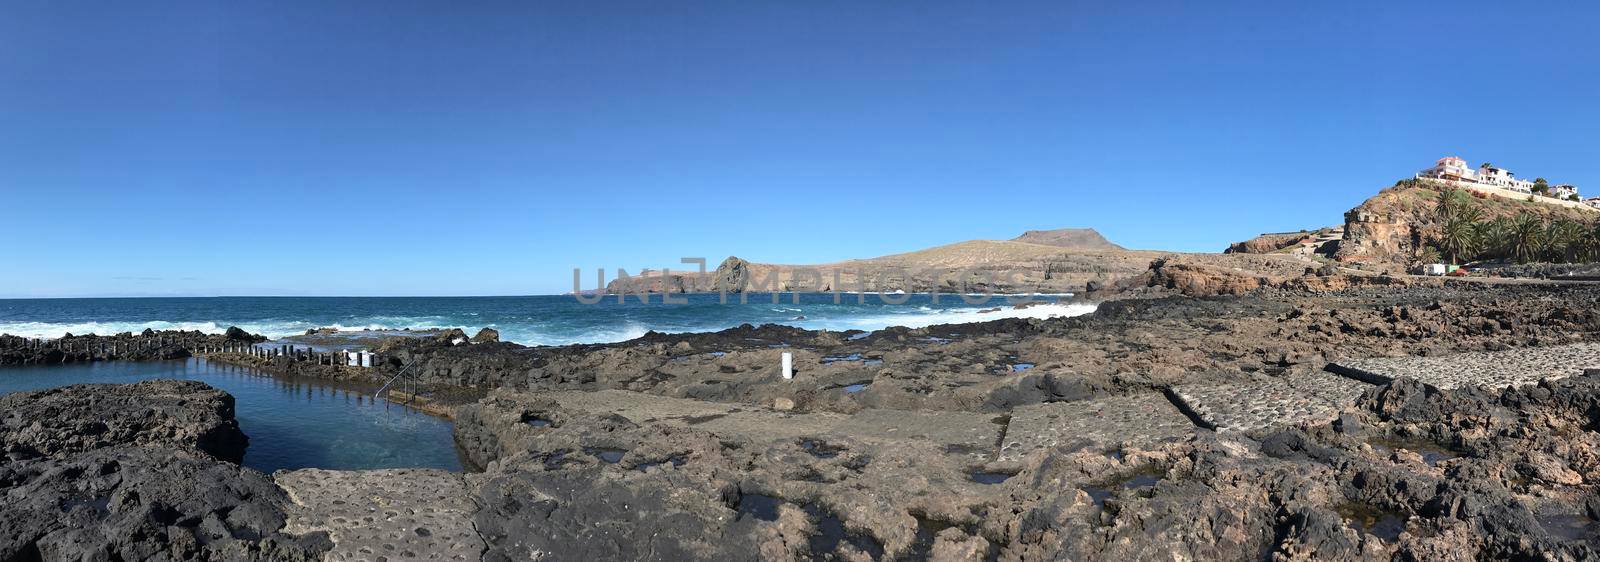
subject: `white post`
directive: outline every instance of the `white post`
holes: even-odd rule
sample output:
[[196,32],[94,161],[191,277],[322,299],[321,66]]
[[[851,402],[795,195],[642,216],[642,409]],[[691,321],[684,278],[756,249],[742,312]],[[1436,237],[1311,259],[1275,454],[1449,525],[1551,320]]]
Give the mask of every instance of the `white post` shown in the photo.
[[789,352],[783,352],[781,361],[782,367],[782,375],[785,380],[790,380],[793,378],[792,363],[792,354]]

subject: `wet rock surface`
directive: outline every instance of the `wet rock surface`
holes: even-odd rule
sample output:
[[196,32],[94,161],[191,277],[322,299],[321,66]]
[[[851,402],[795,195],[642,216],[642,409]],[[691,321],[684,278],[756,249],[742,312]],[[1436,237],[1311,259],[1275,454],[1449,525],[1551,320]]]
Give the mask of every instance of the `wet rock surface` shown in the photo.
[[37,392],[0,395],[0,409],[4,414],[0,443],[6,453],[0,471],[0,560],[314,560],[328,547],[326,536],[283,534],[285,495],[263,474],[237,465],[246,442],[234,419],[230,396],[193,381],[149,381],[131,385],[79,385]]

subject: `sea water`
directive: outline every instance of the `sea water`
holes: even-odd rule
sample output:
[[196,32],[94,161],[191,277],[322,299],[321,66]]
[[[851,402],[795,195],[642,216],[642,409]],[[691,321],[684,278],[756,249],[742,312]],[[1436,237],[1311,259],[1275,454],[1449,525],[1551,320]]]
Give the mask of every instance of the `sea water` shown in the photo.
[[302,334],[309,329],[328,327],[344,329],[463,328],[471,333],[485,327],[497,329],[503,340],[529,345],[617,342],[639,337],[647,331],[674,332],[716,331],[744,324],[776,323],[810,329],[873,331],[891,326],[921,327],[937,324],[977,322],[1004,318],[1072,316],[1094,311],[1093,305],[1055,301],[1063,297],[1036,297],[1049,304],[1017,308],[998,295],[980,304],[969,304],[956,295],[890,295],[887,300],[907,301],[897,305],[875,295],[842,294],[837,304],[832,293],[801,294],[797,304],[789,293],[774,304],[768,294],[748,294],[749,303],[741,304],[739,295],[729,294],[725,305],[718,294],[676,295],[687,304],[662,304],[662,295],[651,295],[648,304],[641,304],[637,294],[618,304],[615,294],[588,306],[570,296],[482,297],[251,297],[63,299],[0,299],[0,333],[29,337],[57,338],[68,333],[107,335],[130,331],[178,329],[220,333],[233,326],[274,338]]
[[176,361],[83,363],[44,367],[0,367],[0,394],[84,383],[129,383],[154,379],[195,379],[233,395],[240,429],[251,439],[242,464],[268,473],[281,469],[314,468],[336,469],[429,468],[460,470],[462,466],[454,445],[451,422],[405,406],[373,398],[364,385],[347,385],[315,379],[275,377],[253,369],[192,359]]

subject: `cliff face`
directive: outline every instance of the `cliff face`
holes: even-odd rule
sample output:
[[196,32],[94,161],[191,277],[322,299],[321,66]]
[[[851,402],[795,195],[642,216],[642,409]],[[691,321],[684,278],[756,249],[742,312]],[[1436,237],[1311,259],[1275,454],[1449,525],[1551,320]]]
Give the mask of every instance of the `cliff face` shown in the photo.
[[752,269],[760,269],[763,274],[768,266],[760,266],[730,255],[716,269],[705,274],[695,271],[675,271],[670,274],[655,270],[647,270],[638,275],[614,279],[607,284],[607,292],[612,294],[625,293],[705,293],[722,291],[733,292],[749,280]]
[[1284,254],[1235,254],[1172,254],[1153,261],[1146,272],[1098,288],[1084,295],[1091,299],[1101,300],[1117,297],[1181,295],[1195,297],[1226,295],[1241,295],[1265,289],[1320,292],[1335,291],[1360,286],[1404,284],[1412,281],[1408,278],[1367,274],[1349,275],[1331,264],[1319,263],[1303,257]]
[[[1437,238],[1440,231],[1437,209],[1438,190],[1427,186],[1397,186],[1383,190],[1345,214],[1345,233],[1334,258],[1342,262],[1365,264],[1376,270],[1394,271],[1404,269],[1414,262],[1418,251]],[[1532,214],[1546,221],[1561,219],[1590,223],[1600,218],[1600,213],[1543,203],[1488,197],[1474,197],[1471,201],[1482,211],[1484,221],[1499,217]]]
[[1311,232],[1299,232],[1297,233],[1264,234],[1248,240],[1232,244],[1223,253],[1268,254],[1297,244],[1311,237]]

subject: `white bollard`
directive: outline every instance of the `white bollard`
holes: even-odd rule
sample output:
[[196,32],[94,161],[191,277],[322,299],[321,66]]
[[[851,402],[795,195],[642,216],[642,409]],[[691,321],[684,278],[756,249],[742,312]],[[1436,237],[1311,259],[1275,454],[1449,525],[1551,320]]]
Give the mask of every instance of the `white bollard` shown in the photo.
[[782,375],[785,380],[790,380],[793,378],[792,363],[792,354],[788,352],[784,352],[782,355]]

